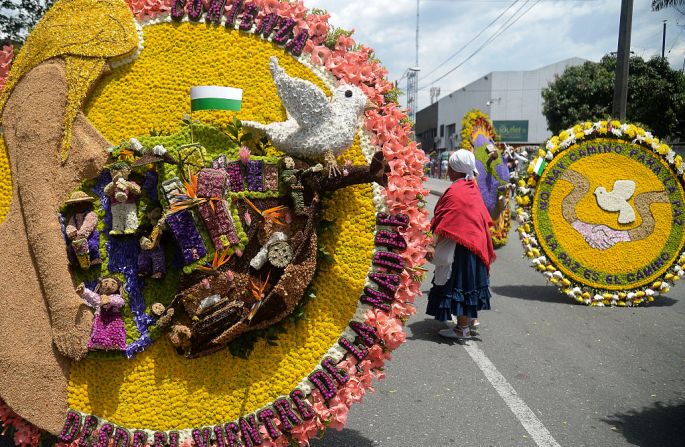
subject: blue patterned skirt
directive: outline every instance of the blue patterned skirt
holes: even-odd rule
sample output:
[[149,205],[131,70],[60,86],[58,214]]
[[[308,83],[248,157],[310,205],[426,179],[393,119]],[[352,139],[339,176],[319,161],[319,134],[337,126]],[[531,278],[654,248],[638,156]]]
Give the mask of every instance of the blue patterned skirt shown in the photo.
[[477,256],[462,246],[457,244],[450,278],[444,286],[433,285],[429,293],[426,313],[441,321],[450,321],[453,315],[477,318],[479,310],[490,310],[489,272],[486,266]]

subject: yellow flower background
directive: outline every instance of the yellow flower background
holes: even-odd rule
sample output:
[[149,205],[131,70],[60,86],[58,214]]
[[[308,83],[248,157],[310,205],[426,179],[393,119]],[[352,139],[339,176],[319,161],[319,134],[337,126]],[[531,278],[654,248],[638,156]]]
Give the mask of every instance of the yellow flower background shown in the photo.
[[[324,219],[335,221],[332,229],[324,234],[321,241],[325,250],[333,255],[336,263],[320,268],[312,284],[317,296],[307,304],[306,320],[287,325],[287,332],[279,336],[276,347],[260,339],[248,360],[235,358],[226,350],[199,359],[189,360],[176,354],[164,337],[133,359],[90,359],[72,364],[69,391],[69,406],[81,412],[93,414],[125,427],[158,430],[181,429],[230,421],[255,410],[290,392],[321,360],[328,349],[333,346],[353,315],[371,262],[375,217],[370,184],[338,190],[324,205]],[[244,89],[243,110],[237,114],[239,119],[264,122],[281,121],[286,118],[268,68],[269,57],[277,54],[281,65],[290,75],[310,80],[326,91],[324,83],[280,47],[249,34],[203,24],[153,24],[144,28],[145,48],[137,60],[116,69],[98,84],[85,108],[86,114],[100,132],[113,144],[135,136],[148,135],[151,129],[175,134],[180,128],[183,114],[189,112],[189,88],[198,85],[222,85]],[[0,217],[6,214],[11,188],[6,158],[0,158]],[[196,112],[192,118],[219,125],[231,122],[234,113]],[[338,161],[352,160],[354,164],[366,163],[357,142]]]

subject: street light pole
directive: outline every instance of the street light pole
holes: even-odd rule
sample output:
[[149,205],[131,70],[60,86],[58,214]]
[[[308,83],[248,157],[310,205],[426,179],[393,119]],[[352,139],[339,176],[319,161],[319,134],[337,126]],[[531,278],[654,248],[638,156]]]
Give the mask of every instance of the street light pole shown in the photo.
[[619,30],[619,35],[617,53],[616,75],[613,102],[612,115],[622,121],[626,120],[627,97],[629,70],[630,47],[633,7],[633,0],[622,0]]
[[662,48],[661,57],[663,58],[665,57],[665,53],[666,35],[666,20],[664,20],[663,23],[662,43]]

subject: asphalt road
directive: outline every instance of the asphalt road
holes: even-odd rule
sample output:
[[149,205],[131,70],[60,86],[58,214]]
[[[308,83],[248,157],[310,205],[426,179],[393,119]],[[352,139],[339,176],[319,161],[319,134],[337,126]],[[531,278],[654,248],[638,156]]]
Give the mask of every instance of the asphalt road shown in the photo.
[[[311,443],[316,447],[415,446],[623,446],[664,447],[685,445],[685,283],[677,284],[667,297],[661,297],[646,308],[593,308],[574,304],[527,265],[516,235],[513,231],[508,245],[497,251],[498,258],[491,271],[492,310],[481,313],[481,339],[468,342],[474,349],[440,337],[436,332],[445,326],[425,315],[425,297],[430,286],[430,275],[421,288],[425,295],[417,300],[417,313],[407,323],[408,340],[387,364],[386,379],[376,384],[376,393],[367,395],[363,402],[352,407],[346,428],[340,432],[328,430],[322,440]],[[481,352],[491,364],[488,374],[502,379],[494,385],[468,352]],[[503,390],[503,383],[513,387],[514,403],[510,393],[506,402],[496,389]],[[530,410],[538,422],[523,428]],[[428,200],[431,210],[438,197],[431,195]],[[433,190],[442,186],[432,182]]]

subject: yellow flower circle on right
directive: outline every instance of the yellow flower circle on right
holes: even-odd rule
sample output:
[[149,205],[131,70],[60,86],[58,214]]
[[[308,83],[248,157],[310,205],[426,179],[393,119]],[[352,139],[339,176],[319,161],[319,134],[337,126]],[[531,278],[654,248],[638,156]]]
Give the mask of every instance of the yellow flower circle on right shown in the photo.
[[596,306],[611,305],[633,305],[652,300],[654,295],[668,291],[671,283],[682,277],[682,254],[685,243],[685,193],[682,180],[683,170],[682,161],[672,150],[645,131],[633,125],[604,121],[583,126],[577,133],[575,127],[550,140],[534,162],[530,180],[520,184],[517,202],[526,204],[525,196],[532,198],[529,213],[522,212],[520,233],[528,256],[536,269],[577,301]]

